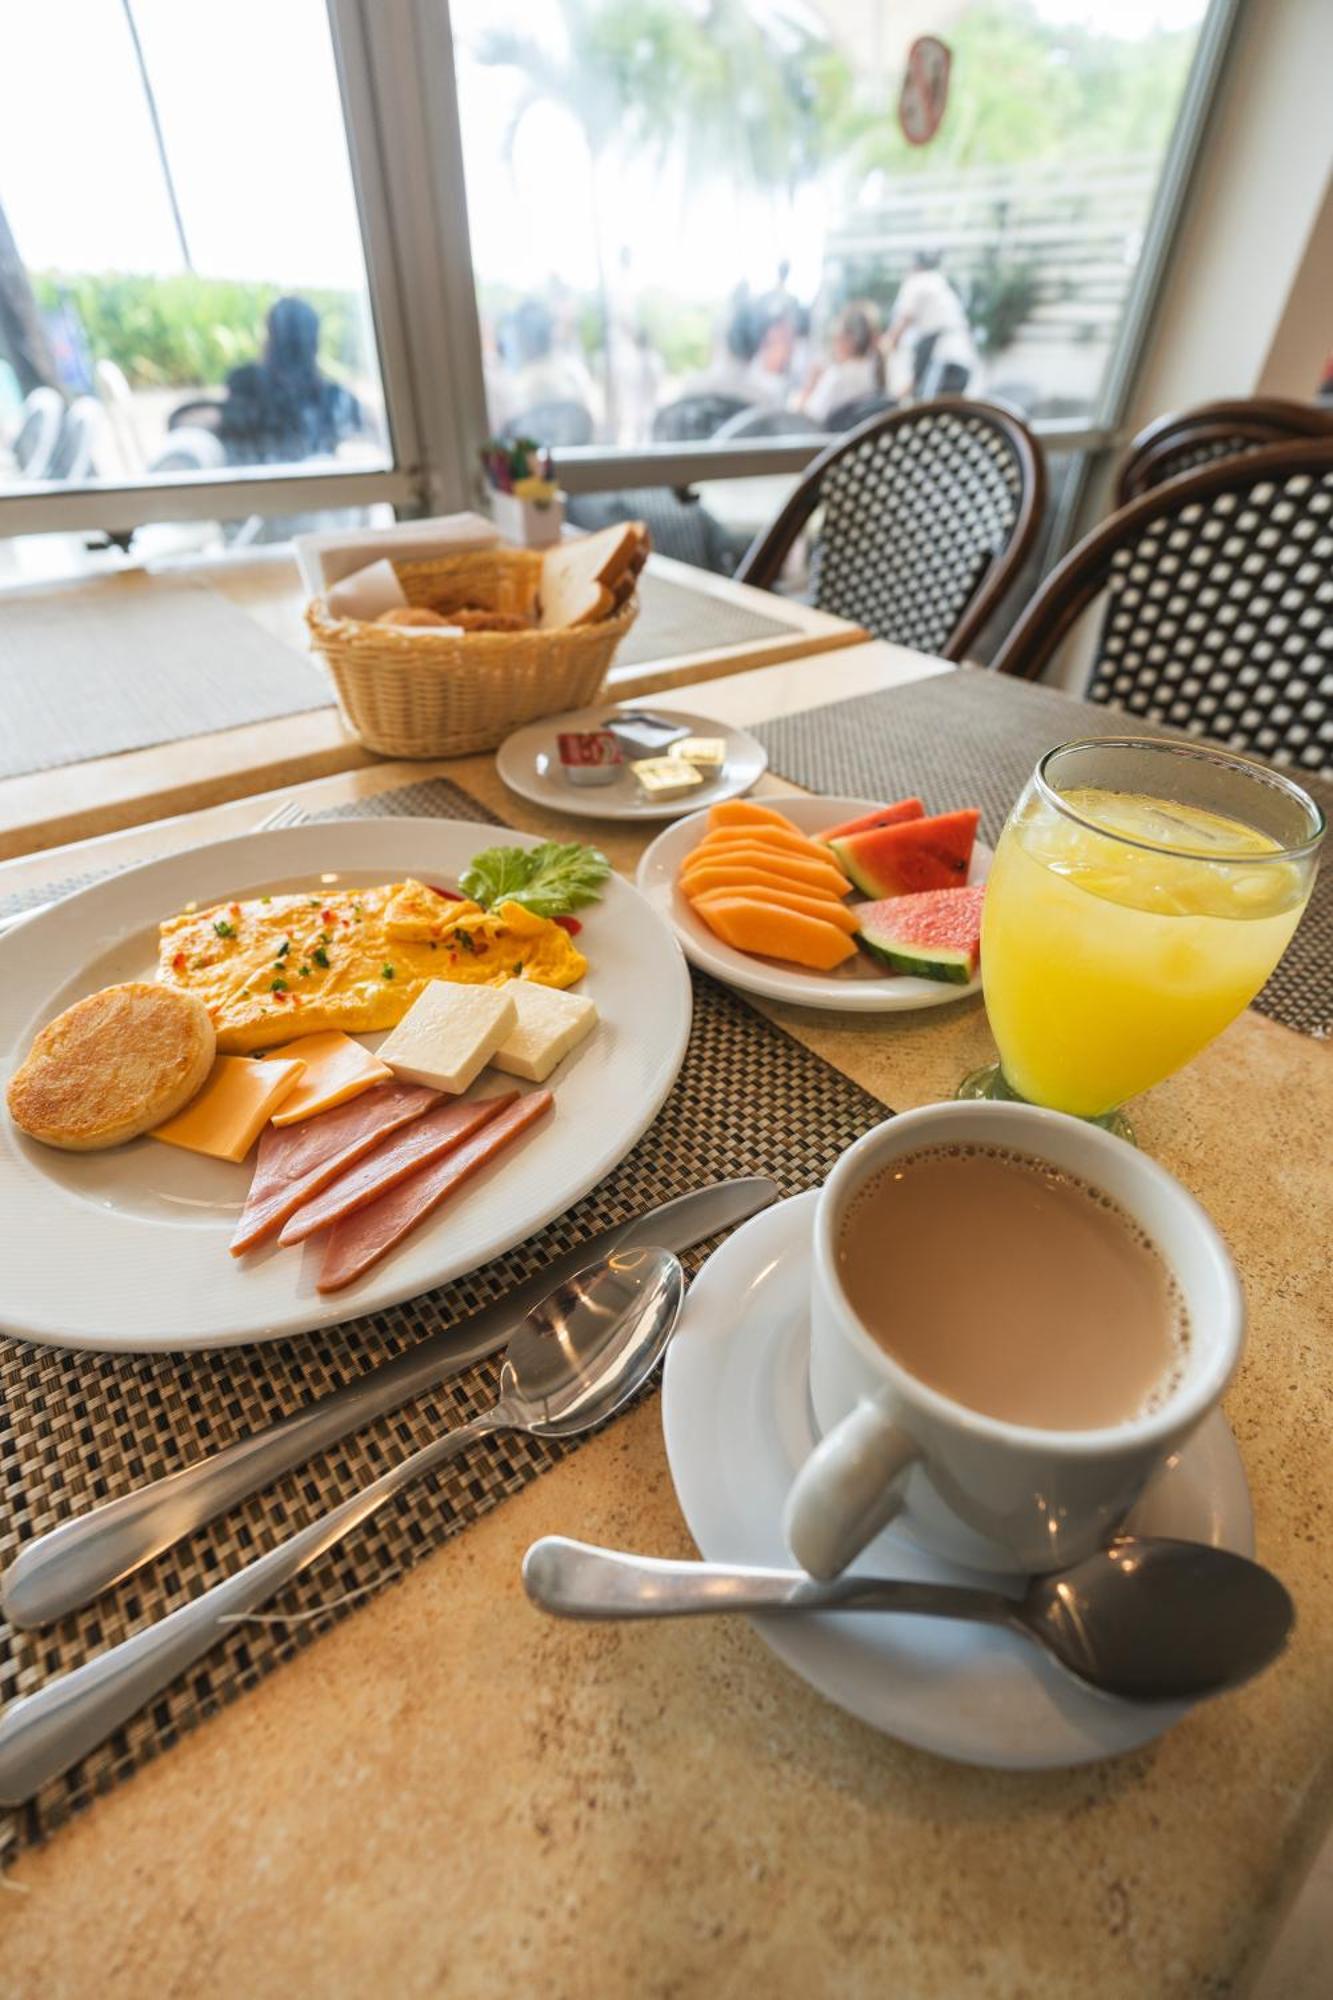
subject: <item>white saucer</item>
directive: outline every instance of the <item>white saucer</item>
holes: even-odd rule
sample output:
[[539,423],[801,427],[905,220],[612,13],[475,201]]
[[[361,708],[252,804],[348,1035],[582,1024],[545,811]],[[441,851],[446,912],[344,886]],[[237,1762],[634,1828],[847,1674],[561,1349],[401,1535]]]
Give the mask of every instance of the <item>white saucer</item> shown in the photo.
[[[701,921],[677,885],[684,859],[708,833],[706,815],[693,814],[657,836],[641,856],[635,880],[642,895],[673,928],[687,958],[700,969],[738,989],[771,999],[833,1011],[885,1013],[936,1007],[962,1000],[981,992],[981,973],[963,985],[892,972],[863,953],[827,973],[745,953],[726,944]],[[808,835],[877,809],[884,802],[850,797],[788,794],[765,796],[762,803],[784,814],[799,831]],[[968,879],[972,885],[986,880],[994,854],[984,841],[975,841]]]
[[[669,1464],[681,1510],[703,1557],[710,1560],[762,1566],[791,1566],[780,1528],[785,1498],[797,1468],[816,1443],[807,1387],[809,1262],[815,1193],[773,1206],[735,1232],[708,1261],[695,1281],[664,1365],[663,1422]],[[1133,1750],[1164,1732],[1187,1712],[1186,1704],[1137,1706],[1084,1690],[1030,1643],[993,1627],[894,1614],[838,1613],[802,1618],[753,1620],[767,1644],[818,1692],[871,1725],[918,1747],[965,1763],[1019,1770],[1068,1767]],[[1163,1470],[1130,1518],[1132,1529],[1253,1553],[1252,1516],[1242,1462],[1224,1418],[1216,1412]],[[865,1551],[855,1567],[864,1574],[987,1584],[994,1580],[929,1556],[891,1526]]]
[[[547,717],[518,729],[502,743],[495,756],[499,775],[512,791],[533,803],[577,817],[652,822],[672,820],[748,792],[767,768],[767,753],[752,734],[652,699],[618,704],[611,700],[599,707]],[[590,787],[575,787],[565,777],[558,758],[557,735],[563,732],[584,732],[602,728],[618,708],[668,716],[695,736],[720,737],[727,744],[722,772],[682,799],[654,802],[644,795],[626,764],[613,783]]]

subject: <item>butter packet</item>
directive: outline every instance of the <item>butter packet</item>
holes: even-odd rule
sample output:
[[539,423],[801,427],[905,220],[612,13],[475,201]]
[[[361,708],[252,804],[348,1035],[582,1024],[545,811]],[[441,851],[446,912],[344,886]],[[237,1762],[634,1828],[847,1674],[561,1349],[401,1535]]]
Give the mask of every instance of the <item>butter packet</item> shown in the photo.
[[700,772],[691,764],[673,756],[642,760],[632,763],[630,768],[639,784],[649,799],[658,802],[684,796],[701,787],[704,781]]

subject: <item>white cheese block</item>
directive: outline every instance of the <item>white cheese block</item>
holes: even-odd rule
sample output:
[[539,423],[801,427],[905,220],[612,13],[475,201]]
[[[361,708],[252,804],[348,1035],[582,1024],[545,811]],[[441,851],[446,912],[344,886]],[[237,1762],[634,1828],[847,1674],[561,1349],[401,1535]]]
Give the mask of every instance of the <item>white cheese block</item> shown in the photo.
[[406,1014],[375,1052],[402,1079],[454,1094],[464,1092],[515,1026],[516,1012],[510,986],[499,988],[454,984],[439,979],[428,983]]
[[513,996],[517,1021],[490,1059],[494,1068],[541,1084],[561,1060],[590,1033],[598,1018],[595,1004],[585,997],[518,979],[507,989]]

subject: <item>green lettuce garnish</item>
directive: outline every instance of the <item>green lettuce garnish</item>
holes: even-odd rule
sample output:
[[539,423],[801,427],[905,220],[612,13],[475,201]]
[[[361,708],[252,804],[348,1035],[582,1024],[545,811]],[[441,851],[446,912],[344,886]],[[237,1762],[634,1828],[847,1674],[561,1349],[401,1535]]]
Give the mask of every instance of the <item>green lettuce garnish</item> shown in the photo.
[[533,848],[495,847],[476,855],[459,881],[462,893],[489,910],[507,900],[516,902],[536,915],[554,919],[599,900],[602,885],[611,874],[611,864],[601,851],[581,844],[545,842]]

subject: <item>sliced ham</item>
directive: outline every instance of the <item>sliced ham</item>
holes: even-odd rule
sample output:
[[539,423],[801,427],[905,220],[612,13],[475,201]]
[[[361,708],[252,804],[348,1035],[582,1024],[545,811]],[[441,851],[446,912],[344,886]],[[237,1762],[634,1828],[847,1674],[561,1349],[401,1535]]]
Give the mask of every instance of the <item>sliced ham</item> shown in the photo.
[[261,1137],[252,1182],[230,1249],[237,1257],[266,1239],[301,1205],[394,1132],[423,1116],[441,1102],[441,1093],[424,1086],[393,1081],[380,1084],[348,1102],[287,1128],[266,1127]]
[[420,1168],[380,1197],[336,1224],[330,1231],[317,1289],[324,1294],[343,1288],[376,1263],[434,1209],[551,1107],[553,1093],[543,1090],[526,1095],[486,1123],[478,1133],[446,1157]]
[[283,1226],[279,1240],[284,1246],[295,1243],[357,1211],[424,1166],[447,1155],[516,1101],[516,1090],[497,1097],[472,1101],[452,1099],[382,1144],[300,1207]]

